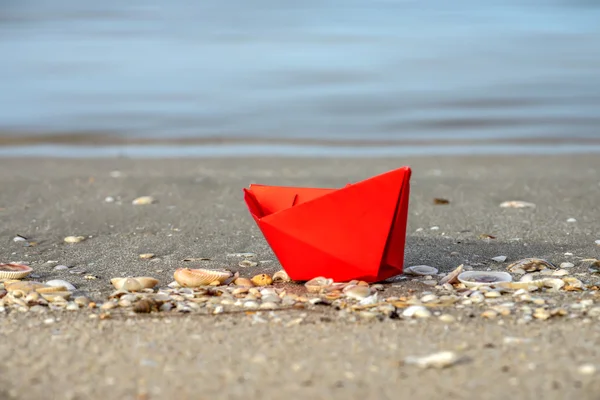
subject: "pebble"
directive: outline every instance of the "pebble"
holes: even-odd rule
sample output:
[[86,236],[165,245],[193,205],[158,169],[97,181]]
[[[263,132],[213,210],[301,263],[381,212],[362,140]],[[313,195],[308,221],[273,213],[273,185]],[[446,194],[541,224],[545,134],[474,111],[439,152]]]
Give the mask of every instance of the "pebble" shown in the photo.
[[437,295],[433,294],[428,294],[421,297],[420,301],[423,303],[431,303],[436,302],[439,300]]
[[502,295],[499,291],[493,290],[491,291],[489,291],[484,294],[484,297],[489,298],[497,298],[502,296]]
[[155,257],[155,254],[151,253],[144,253],[139,255],[139,258],[142,259],[146,260],[151,259]]
[[491,319],[495,319],[498,315],[498,313],[496,311],[492,310],[485,310],[481,315],[482,318]]
[[[258,307],[261,309],[274,309],[278,308],[278,305],[274,302],[270,302],[270,301],[268,302],[264,302]],[[248,308],[245,303],[244,306]]]
[[104,201],[107,203],[111,203],[115,202],[115,198],[111,196],[106,196],[108,197],[105,197]]
[[69,302],[66,307],[66,310],[72,311],[79,310],[79,305],[77,303],[73,302]]
[[505,256],[496,256],[498,257],[493,257],[492,260],[496,262],[502,262],[506,261],[507,257]]
[[159,310],[163,312],[167,312],[172,310],[173,306],[171,303],[163,303],[159,308]]
[[69,267],[64,265],[58,265],[54,267],[54,270],[58,271],[61,270],[65,270],[69,269]]
[[157,201],[156,200],[154,197],[150,196],[142,196],[133,200],[132,203],[134,205],[146,205],[153,204]]
[[574,223],[578,221],[574,218],[569,218],[568,217],[567,222],[572,223]]
[[574,266],[574,264],[569,262],[564,262],[560,264],[560,268],[562,269],[566,269],[573,268]]
[[21,236],[17,236],[13,238],[13,241],[16,242],[26,241],[28,240],[24,237]]

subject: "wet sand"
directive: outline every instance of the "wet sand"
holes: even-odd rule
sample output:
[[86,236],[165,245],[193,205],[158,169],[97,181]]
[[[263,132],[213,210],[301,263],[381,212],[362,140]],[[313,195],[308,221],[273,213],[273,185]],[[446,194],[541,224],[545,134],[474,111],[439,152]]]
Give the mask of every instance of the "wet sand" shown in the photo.
[[[550,157],[498,157],[375,159],[319,159],[101,160],[0,160],[0,213],[1,261],[28,261],[41,280],[66,279],[93,299],[101,300],[112,291],[108,280],[114,276],[151,275],[170,283],[174,269],[186,265],[184,257],[211,258],[193,265],[228,267],[245,276],[279,270],[279,266],[244,206],[241,189],[250,183],[336,187],[406,164],[414,167],[406,253],[406,265],[429,264],[446,273],[462,263],[475,264],[482,269],[504,269],[506,264],[493,263],[489,258],[505,254],[509,261],[536,255],[558,264],[569,260],[577,265],[580,258],[600,258],[598,219],[600,215],[600,163],[595,156],[554,156]],[[434,318],[422,320],[360,320],[353,323],[326,306],[314,310],[281,311],[256,317],[242,313],[215,316],[164,314],[130,317],[116,314],[109,320],[90,319],[88,311],[38,314],[14,312],[0,316],[0,398],[105,398],[185,398],[397,398],[402,395],[418,398],[505,398],[599,398],[598,376],[581,374],[577,369],[584,363],[598,363],[598,319],[558,318],[521,324],[511,317],[485,321],[457,309],[457,323],[446,324]],[[466,357],[465,362],[443,370],[423,370],[400,363],[408,355],[426,355],[439,350],[453,350]],[[255,268],[238,268],[236,259],[227,254],[250,251],[271,262]],[[98,278],[90,281],[66,271],[54,271],[50,260],[79,268]],[[502,209],[498,205],[507,199],[535,202],[536,209]],[[145,195],[155,196],[159,203],[133,207],[132,199]],[[77,245],[63,244],[63,237],[71,235],[91,236]],[[426,286],[407,281],[394,290],[427,290]],[[18,233],[37,243],[33,248],[11,240]],[[530,338],[531,342],[511,345],[502,343],[505,337]],[[436,196],[451,200],[448,206],[433,205]],[[139,253],[156,253],[156,260],[139,260]],[[494,235],[497,239],[481,240],[480,234]],[[113,196],[118,201],[105,203],[106,196]],[[599,300],[591,291],[588,298]]]

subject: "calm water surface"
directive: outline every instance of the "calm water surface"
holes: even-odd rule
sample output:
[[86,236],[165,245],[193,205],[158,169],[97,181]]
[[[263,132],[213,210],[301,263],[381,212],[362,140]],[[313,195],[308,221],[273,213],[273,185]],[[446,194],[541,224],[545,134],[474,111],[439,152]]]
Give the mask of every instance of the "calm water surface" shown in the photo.
[[[600,3],[595,1],[471,1],[333,0],[305,1],[234,0],[157,2],[145,1],[5,0],[0,11],[0,136],[73,132],[89,135],[105,132],[124,138],[308,138],[349,141],[365,139],[443,141],[532,138],[545,143],[556,137],[575,147],[600,138]],[[229,149],[243,152],[243,146],[232,144]]]

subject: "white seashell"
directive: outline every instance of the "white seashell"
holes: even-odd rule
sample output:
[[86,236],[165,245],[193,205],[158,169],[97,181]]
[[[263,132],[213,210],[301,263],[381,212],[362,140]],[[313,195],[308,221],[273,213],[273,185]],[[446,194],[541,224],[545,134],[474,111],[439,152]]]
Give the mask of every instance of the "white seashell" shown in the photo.
[[370,305],[377,304],[378,302],[378,293],[374,293],[374,294],[359,301],[359,305]]
[[490,271],[467,271],[462,273],[457,277],[459,281],[468,287],[475,287],[484,285],[488,286],[506,282],[512,282],[512,276],[506,272]]
[[505,256],[496,256],[498,257],[493,257],[492,260],[496,262],[502,262],[506,261],[507,257]]
[[462,359],[456,353],[449,351],[444,351],[421,357],[415,356],[409,356],[404,359],[404,364],[409,365],[415,365],[421,368],[437,368],[439,369],[448,367],[454,365]]
[[70,291],[72,291],[76,290],[76,287],[70,283],[66,281],[62,280],[51,280],[46,282],[46,286],[47,285],[55,287],[63,287]]
[[280,270],[275,273],[272,278],[274,282],[291,282],[291,280],[289,276],[286,271],[282,270]]
[[533,272],[538,271],[549,268],[556,269],[554,265],[547,261],[542,259],[536,258],[528,258],[519,260],[511,264],[507,267],[507,271],[515,273],[520,270],[527,272]]
[[144,289],[148,289],[152,288],[160,282],[154,278],[148,277],[127,277],[125,278],[115,278],[111,279],[111,284],[118,290],[124,290],[130,292],[140,291]]
[[569,262],[564,262],[560,264],[560,268],[562,269],[566,269],[573,268],[574,266],[574,264]]
[[569,274],[569,271],[568,271],[564,269],[560,269],[558,270],[553,272],[552,275],[553,276],[564,276]]
[[519,209],[524,208],[534,208],[537,206],[533,203],[522,201],[506,201],[502,203],[501,202],[500,207],[505,208],[515,208]]
[[407,275],[415,275],[420,276],[435,275],[438,273],[438,269],[434,267],[429,266],[425,265],[418,265],[416,266],[411,266],[404,269],[404,274]]
[[402,312],[403,317],[411,318],[417,316],[417,314],[422,315],[426,314],[427,311],[430,311],[425,307],[417,305],[413,305],[408,307]]
[[150,196],[143,196],[135,199],[132,202],[133,205],[146,205],[153,204],[157,201],[156,200],[154,197]]
[[64,242],[69,243],[79,243],[85,240],[86,238],[83,236],[68,236],[64,238]]

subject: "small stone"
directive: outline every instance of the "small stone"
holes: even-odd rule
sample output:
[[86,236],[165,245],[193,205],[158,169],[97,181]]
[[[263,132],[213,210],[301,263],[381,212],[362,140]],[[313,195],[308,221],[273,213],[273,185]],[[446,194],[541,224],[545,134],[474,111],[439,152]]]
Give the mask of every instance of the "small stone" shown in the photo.
[[534,311],[533,316],[535,318],[541,320],[546,320],[550,318],[551,317],[551,313],[549,311],[542,308],[538,308]]
[[62,270],[66,270],[69,269],[67,266],[63,265],[58,265],[54,267],[54,270],[58,271]]
[[173,306],[171,303],[163,303],[159,308],[160,311],[163,312],[167,312],[172,310]]
[[566,269],[573,268],[574,266],[574,264],[569,262],[564,262],[560,264],[560,268],[562,269]]
[[76,290],[76,287],[70,283],[64,280],[61,280],[57,279],[55,280],[51,280],[46,282],[45,284],[54,287],[63,287],[70,291],[72,291]]
[[502,296],[502,295],[499,291],[493,290],[491,291],[489,291],[484,294],[484,297],[489,298],[497,298]]
[[83,236],[68,236],[64,238],[64,242],[73,244],[74,243],[79,243],[85,240],[86,238]]
[[[268,302],[264,302],[258,307],[261,309],[274,309],[278,308],[278,305],[274,302],[270,302],[270,301]],[[245,303],[244,306],[246,307]]]
[[27,238],[23,237],[24,236],[17,235],[17,236],[13,238],[14,243],[15,242],[18,242],[27,241]]
[[555,276],[564,276],[569,274],[570,273],[566,270],[564,269],[560,269],[555,271],[550,275]]
[[572,223],[574,223],[578,221],[574,218],[569,218],[568,217],[567,222]]
[[587,375],[592,375],[596,373],[597,369],[594,364],[584,364],[578,367],[578,371],[580,374]]
[[498,257],[493,257],[492,260],[496,262],[502,262],[506,261],[507,257],[505,256],[496,256]]
[[518,209],[525,208],[534,208],[537,206],[533,203],[522,201],[506,201],[500,204],[501,209],[502,208],[514,208]]
[[421,297],[420,301],[423,303],[430,303],[437,302],[439,299],[437,295],[433,294],[428,294]]
[[134,199],[132,202],[133,205],[147,205],[154,204],[156,201],[154,197],[150,196],[144,196]]
[[108,197],[105,197],[104,201],[107,203],[113,203],[115,202],[115,198],[111,196],[106,196]]
[[261,274],[254,276],[251,280],[254,285],[259,286],[266,286],[270,285],[274,282],[273,281],[272,277],[267,274]]
[[423,283],[424,284],[428,286],[437,286],[438,282],[435,280],[424,280]]
[[66,307],[66,310],[73,311],[79,310],[79,305],[74,302],[69,302]]
[[155,257],[155,254],[151,253],[142,253],[144,254],[140,254],[139,257],[140,259],[147,260],[151,259]]
[[79,296],[74,299],[74,302],[78,305],[82,307],[88,307],[91,302],[87,297],[83,296]]
[[436,231],[440,229],[438,226],[433,226],[429,229],[435,231]]
[[255,267],[259,264],[257,262],[250,260],[246,259],[242,261],[237,265],[243,268],[250,267]]
[[52,323],[56,322],[54,318],[48,318],[44,320],[43,323],[48,325],[50,324],[54,324]]

